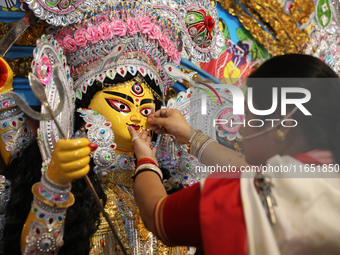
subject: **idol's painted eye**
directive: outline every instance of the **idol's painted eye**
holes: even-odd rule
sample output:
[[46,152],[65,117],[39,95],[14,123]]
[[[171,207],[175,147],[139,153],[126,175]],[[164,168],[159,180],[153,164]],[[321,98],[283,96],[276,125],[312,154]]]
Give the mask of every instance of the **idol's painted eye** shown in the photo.
[[130,107],[125,103],[121,101],[112,99],[106,99],[106,100],[112,108],[119,112],[122,112],[127,113],[131,111]]
[[142,85],[136,84],[134,86],[133,84],[132,90],[137,94],[141,94],[143,92],[143,88],[140,86]]
[[134,84],[131,88],[131,90],[130,90],[133,95],[138,97],[142,97],[144,95],[144,91],[143,87],[139,84]]
[[140,110],[140,113],[145,117],[146,117],[153,113],[154,109],[155,108],[148,107],[146,108],[144,108]]

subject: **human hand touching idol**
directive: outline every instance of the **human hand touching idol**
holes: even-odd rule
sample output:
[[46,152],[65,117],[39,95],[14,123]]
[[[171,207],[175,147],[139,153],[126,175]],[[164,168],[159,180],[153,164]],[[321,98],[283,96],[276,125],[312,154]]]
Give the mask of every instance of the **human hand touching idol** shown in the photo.
[[149,136],[147,131],[143,130],[142,133],[141,133],[133,128],[134,127],[128,126],[128,130],[131,136],[132,141],[134,145],[134,152],[137,159],[137,161],[143,158],[148,158],[152,160],[157,164],[157,160],[155,156],[156,150],[156,148],[151,148],[150,145],[151,141],[151,137]]
[[90,160],[90,156],[89,155],[93,147],[97,147],[97,145],[90,143],[87,138],[76,139],[68,140],[60,139],[55,145],[50,165],[47,171],[47,175],[49,179],[55,183],[62,185],[66,185],[72,182],[73,180],[78,179],[83,177],[89,172],[90,168],[89,164]]
[[151,130],[158,134],[171,134],[175,136],[179,143],[184,144],[188,143],[190,138],[190,134],[191,128],[190,126],[180,111],[176,109],[161,109],[152,114],[148,116],[148,123]]

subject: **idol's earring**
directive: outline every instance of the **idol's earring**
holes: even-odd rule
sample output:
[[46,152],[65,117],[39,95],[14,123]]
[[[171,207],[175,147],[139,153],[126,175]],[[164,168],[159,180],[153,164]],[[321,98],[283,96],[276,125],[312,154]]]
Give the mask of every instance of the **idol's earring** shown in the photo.
[[275,140],[279,142],[283,142],[285,139],[285,134],[282,130],[278,129],[275,134]]

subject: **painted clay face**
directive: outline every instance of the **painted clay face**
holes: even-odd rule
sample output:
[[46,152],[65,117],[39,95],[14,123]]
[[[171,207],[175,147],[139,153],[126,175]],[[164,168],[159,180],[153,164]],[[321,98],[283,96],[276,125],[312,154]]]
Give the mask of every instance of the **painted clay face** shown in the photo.
[[128,125],[141,132],[143,128],[147,129],[147,117],[155,111],[155,100],[153,95],[149,88],[144,84],[132,83],[128,85],[115,86],[111,88],[106,88],[96,93],[91,102],[88,108],[99,111],[98,113],[106,117],[106,119],[112,123],[112,129],[115,135],[115,139],[114,141],[117,145],[117,150],[123,152],[133,152],[133,144],[129,133],[127,129]]

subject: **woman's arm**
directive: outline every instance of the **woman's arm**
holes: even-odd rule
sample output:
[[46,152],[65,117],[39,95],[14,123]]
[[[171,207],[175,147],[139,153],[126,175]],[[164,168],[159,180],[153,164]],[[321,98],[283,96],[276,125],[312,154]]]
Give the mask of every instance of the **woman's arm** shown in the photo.
[[132,137],[140,137],[133,140],[135,153],[138,162],[145,161],[156,163],[156,165],[148,164],[140,164],[135,173],[134,193],[135,199],[139,208],[141,216],[146,227],[166,244],[171,245],[183,245],[201,247],[202,245],[199,218],[199,206],[200,188],[198,184],[193,187],[187,188],[168,196],[163,185],[160,177],[162,177],[161,171],[157,168],[157,161],[154,155],[156,150],[150,148],[150,144],[151,138],[147,136],[147,132],[139,133],[129,126],[129,131]]
[[[168,133],[174,135],[181,144],[187,144],[190,140],[190,153],[198,158],[200,162],[208,166],[216,166],[216,164],[222,166],[231,165],[237,167],[248,165],[245,161],[243,157],[239,157],[237,152],[222,145],[215,141],[207,141],[211,138],[191,128],[183,116],[178,110],[172,109],[161,109],[148,117],[148,122],[150,125],[151,130],[155,131],[155,133],[160,134]],[[206,145],[205,142],[209,142]]]

